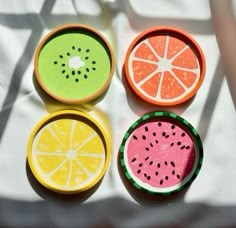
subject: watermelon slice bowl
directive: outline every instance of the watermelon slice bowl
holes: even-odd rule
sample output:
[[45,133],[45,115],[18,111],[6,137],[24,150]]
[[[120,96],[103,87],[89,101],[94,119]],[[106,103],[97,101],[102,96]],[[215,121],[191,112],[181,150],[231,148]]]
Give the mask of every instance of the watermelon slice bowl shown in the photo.
[[120,170],[127,181],[138,191],[149,195],[168,196],[185,191],[199,174],[203,160],[203,146],[199,135],[192,125],[186,120],[172,112],[160,111],[156,111],[144,115],[132,124],[124,136],[119,151],[119,160]]

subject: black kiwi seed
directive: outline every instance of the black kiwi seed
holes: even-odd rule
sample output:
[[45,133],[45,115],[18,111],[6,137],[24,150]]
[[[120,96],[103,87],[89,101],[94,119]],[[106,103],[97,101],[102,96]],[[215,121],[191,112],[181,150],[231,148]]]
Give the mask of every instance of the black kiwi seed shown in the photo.
[[86,79],[89,77],[85,74],[84,77]]
[[77,82],[79,82],[79,79],[77,78],[74,80]]
[[63,75],[65,72],[65,70],[62,70]]
[[88,49],[86,49],[87,54],[89,52],[91,51]]
[[94,67],[91,69],[95,71],[97,69]]
[[75,75],[75,71],[72,71],[72,75]]
[[69,75],[66,75],[67,80],[69,77]]
[[85,59],[86,60],[90,57],[86,56]]
[[65,63],[64,63],[60,66],[64,67],[65,65]]
[[81,52],[81,48],[78,48],[78,52]]
[[81,74],[81,71],[77,71],[77,74]]
[[63,58],[63,56],[61,55],[58,56],[61,58]]
[[55,66],[57,63],[57,61],[54,61]]
[[72,46],[73,51],[75,48],[75,46]]
[[89,72],[89,68],[86,68],[86,71]]
[[92,61],[92,64],[96,64],[96,61]]
[[70,53],[68,51],[67,56],[70,56]]

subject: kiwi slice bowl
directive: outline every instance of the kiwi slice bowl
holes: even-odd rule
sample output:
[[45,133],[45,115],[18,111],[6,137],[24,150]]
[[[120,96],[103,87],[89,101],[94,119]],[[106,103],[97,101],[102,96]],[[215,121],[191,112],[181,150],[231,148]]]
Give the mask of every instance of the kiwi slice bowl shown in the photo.
[[86,103],[97,98],[104,93],[110,84],[114,69],[114,58],[111,47],[101,33],[88,26],[77,24],[69,24],[67,25],[63,25],[54,29],[45,36],[39,44],[36,49],[34,61],[34,70],[37,81],[43,90],[49,95],[60,102],[74,104]]

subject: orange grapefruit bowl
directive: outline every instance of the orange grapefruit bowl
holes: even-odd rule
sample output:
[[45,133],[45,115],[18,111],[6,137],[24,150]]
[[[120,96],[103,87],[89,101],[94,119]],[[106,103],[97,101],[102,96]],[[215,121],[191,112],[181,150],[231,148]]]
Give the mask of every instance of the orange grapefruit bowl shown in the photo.
[[124,65],[126,79],[133,92],[140,98],[149,103],[156,105],[167,106],[181,104],[194,96],[202,84],[205,74],[205,60],[203,52],[197,42],[187,33],[178,29],[170,27],[155,27],[146,30],[136,37],[131,44],[127,52]]

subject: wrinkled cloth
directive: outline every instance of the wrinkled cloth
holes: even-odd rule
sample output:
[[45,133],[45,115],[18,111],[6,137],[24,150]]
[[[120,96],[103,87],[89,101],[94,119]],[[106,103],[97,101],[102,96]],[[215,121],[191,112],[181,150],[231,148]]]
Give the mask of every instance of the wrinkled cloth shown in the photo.
[[[234,219],[236,200],[235,163],[236,133],[235,128],[236,124],[235,111],[226,80],[212,23],[208,1],[202,0],[197,1],[177,0],[170,1],[162,0],[155,1],[131,0],[40,0],[36,1],[26,0],[0,1],[0,141],[0,225],[7,226],[57,226],[61,227],[86,226],[138,227],[175,226],[198,227],[203,224],[207,227],[228,226],[235,225]],[[174,112],[186,119],[197,129],[202,140],[204,149],[204,159],[202,168],[198,176],[191,186],[179,196],[168,199],[151,198],[151,200],[145,199],[134,191],[130,190],[119,169],[117,159],[120,144],[125,133],[131,124],[144,114],[155,110],[166,110]],[[83,194],[68,203],[64,198],[41,187],[34,178],[28,166],[26,156],[28,138],[36,123],[47,114],[70,108],[85,111],[99,121],[105,128],[110,137],[112,144],[112,158],[111,163],[103,179],[97,188],[87,194]],[[186,31],[196,40],[202,49],[206,60],[206,71],[205,78],[201,87],[194,98],[184,104],[173,107],[158,107],[146,104],[133,96],[123,79],[123,66],[126,52],[133,39],[145,29],[155,26],[172,26]],[[49,31],[60,25],[70,23],[86,24],[98,30],[106,37],[112,48],[116,60],[114,73],[110,86],[104,95],[99,99],[83,105],[67,105],[59,103],[48,96],[41,90],[34,77],[34,68],[33,63],[36,46]]]

